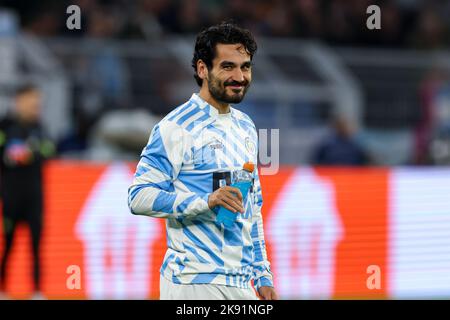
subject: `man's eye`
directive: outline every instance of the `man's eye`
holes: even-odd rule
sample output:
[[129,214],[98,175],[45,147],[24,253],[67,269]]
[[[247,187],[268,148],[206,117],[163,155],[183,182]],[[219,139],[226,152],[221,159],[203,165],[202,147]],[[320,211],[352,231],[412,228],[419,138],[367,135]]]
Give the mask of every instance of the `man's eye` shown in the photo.
[[232,66],[224,66],[223,68],[228,71],[232,70]]

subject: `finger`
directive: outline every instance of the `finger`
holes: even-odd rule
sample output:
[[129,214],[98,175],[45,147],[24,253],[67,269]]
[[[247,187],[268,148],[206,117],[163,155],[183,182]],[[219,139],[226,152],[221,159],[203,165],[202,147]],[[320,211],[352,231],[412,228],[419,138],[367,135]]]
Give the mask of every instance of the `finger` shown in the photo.
[[234,207],[230,205],[226,202],[222,200],[219,200],[218,206],[219,205],[227,209],[232,212],[237,213],[237,211]]
[[278,300],[278,297],[276,292],[273,288],[271,291],[270,289],[271,296],[271,300]]
[[233,207],[236,211],[243,212],[244,210],[243,206],[238,201],[235,197],[230,194],[226,194],[224,193],[221,199],[227,203],[229,205]]
[[243,201],[237,197],[235,193],[232,191],[224,190],[222,193],[224,196],[231,199],[237,203],[238,203],[242,210],[242,212],[244,208],[243,205]]
[[243,197],[241,192],[238,188],[229,186],[226,186],[225,189],[227,191],[234,193],[240,201],[243,201]]
[[244,212],[244,207],[242,202],[236,198],[233,194],[229,192],[225,192],[223,195],[231,205],[230,201],[231,202],[236,205],[240,212]]

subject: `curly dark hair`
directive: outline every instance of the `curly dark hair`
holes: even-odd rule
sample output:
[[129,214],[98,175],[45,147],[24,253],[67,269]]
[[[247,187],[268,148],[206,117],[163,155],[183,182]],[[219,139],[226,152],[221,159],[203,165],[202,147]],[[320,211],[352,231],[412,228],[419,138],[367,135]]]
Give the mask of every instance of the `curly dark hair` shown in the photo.
[[242,44],[252,59],[257,49],[257,45],[253,36],[250,31],[239,27],[232,22],[227,21],[220,24],[209,27],[200,32],[197,36],[192,62],[192,66],[194,69],[194,77],[198,85],[201,86],[203,81],[197,74],[197,62],[201,59],[206,65],[209,71],[212,67],[212,62],[216,55],[216,44]]
[[19,96],[30,93],[31,92],[39,91],[39,87],[33,83],[29,82],[25,83],[24,83],[18,86],[15,91],[15,96]]

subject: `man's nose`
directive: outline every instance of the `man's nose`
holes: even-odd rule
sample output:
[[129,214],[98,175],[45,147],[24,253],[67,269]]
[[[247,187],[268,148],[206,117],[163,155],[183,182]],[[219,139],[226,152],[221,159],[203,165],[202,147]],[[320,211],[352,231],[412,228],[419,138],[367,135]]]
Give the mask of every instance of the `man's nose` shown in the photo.
[[245,80],[244,75],[244,74],[240,68],[235,68],[235,70],[233,74],[233,79],[234,81],[243,82]]

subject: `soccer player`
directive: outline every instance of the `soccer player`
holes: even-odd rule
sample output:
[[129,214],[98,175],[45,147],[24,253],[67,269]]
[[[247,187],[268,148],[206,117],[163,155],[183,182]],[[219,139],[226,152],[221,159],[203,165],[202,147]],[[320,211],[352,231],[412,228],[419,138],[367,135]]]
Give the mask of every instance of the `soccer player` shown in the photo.
[[[260,297],[266,300],[277,299],[266,251],[261,213],[262,197],[260,182],[256,168],[252,192],[244,199],[238,188],[230,187],[231,173],[242,168],[246,161],[257,163],[257,133],[252,120],[244,113],[229,105],[242,102],[251,82],[252,62],[257,46],[251,33],[230,23],[224,23],[208,28],[198,34],[192,63],[195,72],[194,77],[200,87],[199,94],[194,93],[188,101],[171,112],[153,128],[148,144],[143,151],[129,193],[128,203],[132,213],[166,219],[167,241],[168,248],[160,272],[160,299],[259,299],[251,285],[252,278]],[[237,219],[231,228],[215,221],[220,205],[236,213]]]

